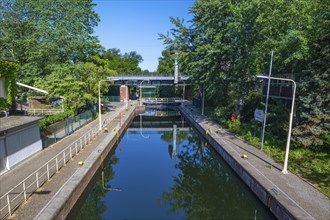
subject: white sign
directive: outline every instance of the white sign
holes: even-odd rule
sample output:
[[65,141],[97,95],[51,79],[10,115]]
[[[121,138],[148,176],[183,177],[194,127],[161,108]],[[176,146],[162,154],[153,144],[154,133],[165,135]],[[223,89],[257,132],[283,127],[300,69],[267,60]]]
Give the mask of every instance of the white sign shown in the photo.
[[264,111],[259,109],[256,109],[254,113],[254,117],[256,121],[258,121],[263,122],[264,118],[265,114],[264,116]]
[[5,98],[6,99],[7,98],[6,94],[5,85],[4,78],[0,78],[0,98]]

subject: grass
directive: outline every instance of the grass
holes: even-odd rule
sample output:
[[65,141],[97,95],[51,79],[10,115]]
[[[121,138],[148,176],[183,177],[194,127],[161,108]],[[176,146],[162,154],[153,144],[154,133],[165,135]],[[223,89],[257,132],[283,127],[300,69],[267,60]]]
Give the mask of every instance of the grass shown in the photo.
[[[330,154],[324,149],[307,148],[298,146],[294,146],[293,143],[290,148],[288,166],[288,170],[296,174],[309,182],[320,191],[327,196],[330,197]],[[274,159],[277,163],[283,163],[284,159],[286,144],[286,140],[284,141],[277,140],[273,135],[273,138],[270,134],[266,134],[265,136],[264,149],[263,149],[266,154]],[[252,145],[258,147],[262,144],[260,138],[253,136],[251,131],[244,126],[241,125],[239,129],[232,129],[232,131],[236,133]]]
[[[289,155],[288,168],[289,171],[296,174],[310,183],[322,193],[329,197],[330,197],[330,150],[329,146],[321,147],[311,147],[307,148],[300,146],[295,146],[294,143],[291,143]],[[252,145],[259,148],[261,144],[261,127],[260,123],[242,124],[239,121],[234,124],[230,121],[221,121],[221,124],[229,128],[233,132]],[[284,162],[284,158],[286,145],[286,138],[277,138],[273,135],[265,132],[265,139],[263,151],[277,162],[282,164]],[[218,118],[209,111],[209,113],[211,118]]]

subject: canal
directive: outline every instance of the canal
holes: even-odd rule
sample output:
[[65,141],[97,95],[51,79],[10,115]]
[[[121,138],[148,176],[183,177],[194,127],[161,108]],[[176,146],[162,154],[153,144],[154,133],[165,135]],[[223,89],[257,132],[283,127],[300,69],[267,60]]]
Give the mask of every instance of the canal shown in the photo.
[[112,153],[99,171],[82,197],[68,217],[68,219],[275,219],[269,211],[210,146],[185,122],[183,117],[172,111],[157,111],[149,110],[145,114],[136,117]]

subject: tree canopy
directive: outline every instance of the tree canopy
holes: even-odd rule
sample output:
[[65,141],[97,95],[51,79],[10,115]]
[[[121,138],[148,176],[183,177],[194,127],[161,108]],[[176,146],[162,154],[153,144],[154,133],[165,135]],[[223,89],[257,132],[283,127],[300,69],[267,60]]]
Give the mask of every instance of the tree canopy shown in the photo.
[[93,29],[99,21],[99,17],[93,9],[92,0],[80,1],[71,0],[67,1],[55,0],[45,0],[41,2],[29,0],[3,0],[0,6],[0,13],[3,17],[0,21],[0,56],[10,58],[17,61],[21,66],[21,74],[18,75],[18,80],[24,83],[33,84],[37,78],[44,78],[48,73],[47,65],[60,64],[69,61],[75,63],[84,62],[90,56],[96,54],[100,47],[97,37],[93,35],[94,31]]
[[[272,50],[275,54],[273,69],[273,75],[282,74],[291,74],[297,82],[302,82],[302,86],[304,81],[319,78],[319,82],[329,82],[329,74],[325,74],[329,67],[324,65],[323,74],[321,78],[316,75],[308,64],[319,56],[325,56],[315,53],[315,45],[329,30],[325,17],[329,17],[329,4],[323,0],[312,1],[306,0],[290,0],[286,1],[278,0],[245,0],[241,1],[227,0],[199,0],[189,9],[193,17],[188,26],[182,19],[173,17],[169,18],[175,27],[168,33],[159,35],[169,49],[173,46],[177,49],[181,72],[189,76],[194,84],[205,88],[205,95],[209,106],[213,106],[217,109],[225,109],[219,114],[223,115],[234,110],[237,104],[244,105],[252,92],[256,89],[256,75],[268,73],[269,65],[269,58]],[[310,94],[315,98],[305,98],[323,103],[327,103],[329,83],[327,83],[319,90],[323,95]],[[322,112],[329,117],[329,110],[324,107],[319,106],[317,112]],[[321,128],[324,132],[314,132],[316,136],[329,131],[325,126]],[[298,95],[302,98],[306,93],[298,91]],[[310,70],[309,79],[304,70]],[[304,112],[314,118],[318,116]],[[310,144],[321,144],[321,142],[311,142]],[[308,120],[303,123],[309,123],[312,121]],[[330,53],[324,49],[323,53]]]
[[[94,28],[101,20],[93,8],[95,5],[92,0],[77,1],[73,0],[64,1],[60,0],[46,0],[42,1],[24,0],[2,0],[0,4],[0,58],[8,58],[15,61],[19,64],[20,68],[17,75],[15,76],[17,81],[49,91],[50,96],[60,96],[64,97],[66,107],[75,111],[87,104],[93,103],[98,98],[98,82],[108,76],[120,73],[130,73],[134,74],[142,72],[138,66],[143,60],[141,55],[134,51],[121,55],[119,49],[113,49],[105,50],[99,43],[98,37],[94,35]],[[109,82],[101,84],[101,90],[106,92]]]

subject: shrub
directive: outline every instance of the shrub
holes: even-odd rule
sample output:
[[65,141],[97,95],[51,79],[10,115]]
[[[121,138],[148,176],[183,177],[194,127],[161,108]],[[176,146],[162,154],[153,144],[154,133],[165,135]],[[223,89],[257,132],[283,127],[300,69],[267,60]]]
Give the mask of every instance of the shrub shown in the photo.
[[42,119],[39,122],[39,128],[42,129],[43,129],[50,125],[60,121],[64,120],[64,119],[74,115],[74,112],[71,110],[65,110],[65,111]]

